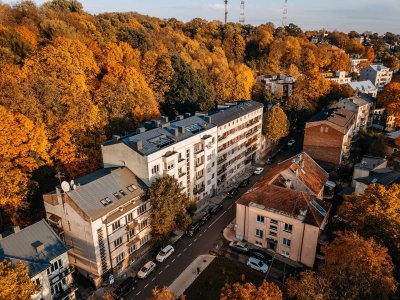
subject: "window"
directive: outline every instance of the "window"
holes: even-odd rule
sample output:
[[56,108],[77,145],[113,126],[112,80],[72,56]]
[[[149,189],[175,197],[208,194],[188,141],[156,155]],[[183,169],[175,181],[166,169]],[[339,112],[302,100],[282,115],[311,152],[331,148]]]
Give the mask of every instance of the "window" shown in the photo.
[[262,238],[263,236],[263,230],[257,229],[256,230],[256,234],[255,232],[256,237]]
[[117,238],[114,242],[114,247],[117,248],[120,246],[121,246],[122,242],[122,237]]
[[125,191],[121,190],[119,192],[122,196],[126,196],[127,194]]
[[135,231],[136,230],[132,229],[130,231],[129,229],[127,236],[129,241],[130,240],[135,236]]
[[58,260],[51,264],[51,266],[47,269],[47,273],[48,275],[52,274],[52,273],[60,268],[62,268],[62,263],[60,258],[59,260]]
[[272,220],[271,218],[270,223],[273,224],[277,225],[278,223],[278,221],[273,219]]
[[120,199],[121,197],[121,195],[117,192],[113,193],[113,194],[116,199]]
[[207,160],[211,160],[212,156],[210,153],[207,157]]
[[170,170],[174,168],[174,161],[169,161],[171,162],[168,162],[167,166],[167,170]]
[[147,227],[148,225],[148,220],[147,219],[145,220],[139,224],[139,231],[140,231]]
[[270,229],[272,230],[276,230],[275,231],[279,228],[278,227],[274,225],[270,225]]
[[255,244],[259,246],[262,246],[262,242],[256,241],[255,240]]
[[264,216],[257,215],[257,222],[260,223],[264,223],[265,221]]
[[142,239],[141,237],[140,244],[142,246],[149,241],[150,238],[149,235],[144,236]]
[[151,170],[152,174],[158,174],[160,170],[159,169],[159,165],[154,165]]
[[127,187],[127,189],[131,192],[133,192],[138,188],[134,185],[132,184]]
[[277,235],[277,233],[272,231],[269,231],[269,235],[276,237]]
[[283,250],[282,251],[282,255],[288,258],[290,257],[290,252]]
[[40,278],[35,278],[37,279],[33,279],[35,280],[33,281],[36,286],[40,286],[41,284]]
[[115,231],[121,227],[120,220],[116,221],[113,223],[112,224],[112,231]]
[[133,213],[132,212],[128,214],[127,217],[127,223],[129,223],[133,221]]
[[134,246],[129,247],[128,251],[129,255],[130,255],[137,250],[136,245],[132,245]]
[[290,247],[291,243],[291,240],[289,239],[283,238],[283,245],[288,246],[286,247]]
[[140,206],[137,210],[137,215],[139,216],[146,212],[146,204],[144,204]]
[[293,226],[290,224],[286,224],[285,222],[284,231],[291,233],[292,231]]
[[124,253],[119,254],[116,258],[116,263],[118,264],[122,262],[124,258]]

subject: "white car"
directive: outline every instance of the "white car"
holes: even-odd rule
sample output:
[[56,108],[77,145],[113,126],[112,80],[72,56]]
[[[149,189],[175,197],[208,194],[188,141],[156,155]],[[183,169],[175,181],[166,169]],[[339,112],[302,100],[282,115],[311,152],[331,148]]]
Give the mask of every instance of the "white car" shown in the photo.
[[259,167],[255,169],[257,170],[254,171],[254,174],[259,175],[264,171],[264,168]]
[[174,252],[174,248],[170,245],[167,245],[167,246],[161,249],[156,258],[156,259],[158,262],[162,262],[166,259]]
[[147,277],[156,267],[156,263],[152,262],[154,261],[149,261],[141,268],[137,275],[139,279],[140,278],[143,279]]
[[295,144],[295,140],[293,139],[292,139],[288,142],[288,146],[293,146]]
[[268,265],[263,262],[260,260],[256,258],[252,257],[250,257],[247,262],[247,265],[252,268],[258,271],[265,273],[268,271]]

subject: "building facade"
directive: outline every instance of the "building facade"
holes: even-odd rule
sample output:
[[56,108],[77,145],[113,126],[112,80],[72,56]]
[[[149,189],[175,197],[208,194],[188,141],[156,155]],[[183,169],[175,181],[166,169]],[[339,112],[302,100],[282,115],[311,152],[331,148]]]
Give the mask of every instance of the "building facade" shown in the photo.
[[272,75],[261,75],[257,77],[257,83],[277,97],[280,98],[287,98],[291,96],[296,79],[295,77],[285,74],[274,74]]
[[69,248],[64,244],[50,226],[44,219],[21,230],[18,226],[14,227],[14,233],[10,235],[0,239],[0,261],[8,260],[15,264],[19,262],[25,263],[29,271],[29,276],[38,289],[37,293],[31,296],[31,300],[71,300],[75,299],[75,288],[73,284],[72,274],[73,270],[70,266],[67,252]]
[[320,162],[330,165],[338,166],[342,163],[343,159],[348,157],[350,153],[351,143],[354,131],[355,118],[355,114],[348,110],[341,108],[335,108],[320,112],[306,122],[305,127],[303,150],[307,153],[314,159]]
[[360,74],[360,67],[363,65],[367,64],[368,60],[369,59],[358,57],[351,57],[350,60],[350,73],[353,73]]
[[351,77],[349,76],[347,76],[347,72],[343,71],[336,71],[334,72],[325,72],[320,74],[321,76],[327,80],[335,82],[339,84],[346,84],[350,83],[351,79]]
[[374,114],[373,119],[373,127],[377,129],[382,130],[389,132],[395,131],[396,129],[396,117],[392,114],[388,114],[388,113],[384,107],[378,107],[380,108],[375,107],[373,114]]
[[310,267],[314,265],[318,245],[321,233],[327,224],[331,205],[322,200],[324,185],[328,178],[328,174],[312,160],[309,156],[304,152],[279,164],[271,170],[246,193],[241,196],[236,204],[236,239],[245,240],[254,245],[274,252]]
[[66,244],[70,247],[69,256],[72,265],[84,276],[91,280],[96,286],[111,273],[117,275],[124,269],[138,260],[144,252],[148,250],[151,237],[150,218],[150,203],[146,195],[147,186],[127,168],[109,168],[99,170],[77,179],[72,183],[62,182],[62,188],[58,187],[52,192],[43,196],[47,218],[49,222]]
[[393,72],[388,68],[382,65],[371,65],[369,66],[363,70],[361,72],[359,80],[361,81],[366,80],[370,80],[378,89],[382,89],[385,85],[389,84],[392,78],[392,74]]
[[349,83],[349,85],[355,92],[359,93],[363,93],[375,98],[377,95],[378,90],[377,89],[372,83],[370,80],[365,80],[367,81],[354,81]]

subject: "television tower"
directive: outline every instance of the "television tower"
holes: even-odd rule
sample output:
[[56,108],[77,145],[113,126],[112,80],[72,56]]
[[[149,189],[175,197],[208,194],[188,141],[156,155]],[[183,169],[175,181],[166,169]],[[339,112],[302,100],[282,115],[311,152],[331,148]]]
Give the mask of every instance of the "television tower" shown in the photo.
[[284,6],[282,16],[282,27],[288,26],[287,25],[287,1],[289,0],[285,0],[284,2]]
[[245,4],[244,0],[242,0],[240,6],[240,16],[239,21],[243,26],[245,22]]
[[228,10],[228,0],[224,0],[225,6],[225,24],[227,24]]

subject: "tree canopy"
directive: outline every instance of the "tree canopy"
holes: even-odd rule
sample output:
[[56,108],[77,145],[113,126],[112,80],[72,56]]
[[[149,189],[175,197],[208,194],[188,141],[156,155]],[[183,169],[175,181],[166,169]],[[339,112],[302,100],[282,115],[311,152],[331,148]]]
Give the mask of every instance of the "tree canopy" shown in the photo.
[[13,299],[30,300],[32,295],[37,291],[37,288],[31,280],[29,276],[28,270],[25,264],[19,261],[14,267],[11,262],[5,260],[0,263],[0,299]]
[[268,113],[265,118],[263,124],[263,132],[267,139],[272,142],[275,142],[289,134],[289,130],[290,124],[287,117],[285,113],[280,106],[274,105]]
[[221,292],[220,300],[282,300],[282,293],[279,287],[275,283],[264,281],[258,288],[249,282],[243,284],[237,283],[229,284],[225,284]]

